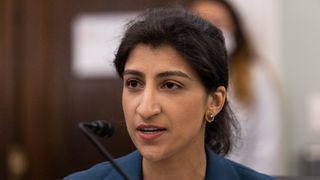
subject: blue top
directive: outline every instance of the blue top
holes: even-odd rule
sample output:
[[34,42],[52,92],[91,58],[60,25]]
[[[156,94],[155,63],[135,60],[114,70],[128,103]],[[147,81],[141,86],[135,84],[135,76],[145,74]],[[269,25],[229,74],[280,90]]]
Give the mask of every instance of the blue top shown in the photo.
[[[229,160],[213,152],[210,148],[206,148],[207,155],[206,180],[271,180],[275,178],[273,178],[255,171],[244,166]],[[123,179],[119,173],[112,167],[111,163],[107,162],[103,162],[92,167],[90,169],[79,172],[77,172],[66,177],[62,180],[81,180],[85,179],[96,180],[121,180]],[[142,180],[142,156],[137,150],[131,153],[116,160],[119,166],[124,170],[131,180]]]

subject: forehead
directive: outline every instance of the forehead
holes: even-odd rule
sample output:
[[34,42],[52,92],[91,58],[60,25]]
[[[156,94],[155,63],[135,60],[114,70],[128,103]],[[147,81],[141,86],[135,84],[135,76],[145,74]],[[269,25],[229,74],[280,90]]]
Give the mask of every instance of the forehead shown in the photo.
[[162,45],[155,47],[149,45],[143,44],[138,44],[131,52],[126,62],[125,69],[134,69],[142,71],[152,71],[150,70],[156,71],[179,70],[187,73],[191,75],[196,76],[195,72],[186,59],[175,50],[172,46],[168,45]]

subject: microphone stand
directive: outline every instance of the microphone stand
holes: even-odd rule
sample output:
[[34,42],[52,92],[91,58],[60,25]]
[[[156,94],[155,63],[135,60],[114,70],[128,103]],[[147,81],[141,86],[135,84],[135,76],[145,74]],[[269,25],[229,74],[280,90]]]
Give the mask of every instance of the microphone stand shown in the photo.
[[117,171],[125,180],[130,180],[130,179],[127,175],[118,165],[114,160],[114,159],[108,151],[102,146],[100,142],[98,142],[94,136],[86,129],[87,125],[86,123],[79,123],[78,126],[81,130],[91,142],[92,142],[94,146],[96,146],[100,153],[109,160],[111,164]]

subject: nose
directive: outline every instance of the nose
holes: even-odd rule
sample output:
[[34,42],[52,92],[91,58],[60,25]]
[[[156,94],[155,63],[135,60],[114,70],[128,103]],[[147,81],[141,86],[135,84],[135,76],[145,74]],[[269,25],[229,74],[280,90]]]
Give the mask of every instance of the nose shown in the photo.
[[148,89],[146,88],[143,92],[142,96],[141,96],[139,104],[136,110],[139,115],[145,120],[149,120],[153,118],[161,112],[160,104],[159,104],[157,95],[156,90],[153,90],[149,88]]

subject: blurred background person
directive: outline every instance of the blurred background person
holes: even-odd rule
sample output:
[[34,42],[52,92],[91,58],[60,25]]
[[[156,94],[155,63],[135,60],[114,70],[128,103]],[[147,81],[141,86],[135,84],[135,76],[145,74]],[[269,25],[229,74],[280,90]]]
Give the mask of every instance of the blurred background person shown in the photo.
[[222,0],[189,0],[186,4],[192,11],[219,27],[222,31],[225,38],[227,51],[229,56],[230,70],[230,86],[229,95],[230,103],[238,119],[241,128],[241,138],[238,144],[234,148],[228,157],[231,159],[261,172],[272,174],[283,174],[283,161],[281,153],[282,125],[282,116],[280,90],[277,78],[273,75],[272,70],[268,63],[259,58],[246,35],[238,14],[234,8],[229,2]]

